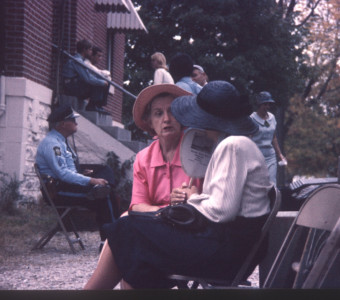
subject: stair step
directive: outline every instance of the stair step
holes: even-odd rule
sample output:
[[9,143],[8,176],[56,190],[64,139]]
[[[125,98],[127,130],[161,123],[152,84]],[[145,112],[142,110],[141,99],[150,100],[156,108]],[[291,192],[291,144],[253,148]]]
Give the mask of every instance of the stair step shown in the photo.
[[108,114],[105,114],[93,111],[88,111],[82,110],[78,112],[84,116],[84,117],[88,119],[95,124],[99,126],[112,126],[112,116]]
[[100,126],[102,129],[116,139],[122,142],[125,141],[131,141],[131,133],[130,131],[119,127],[113,126]]
[[148,144],[144,142],[138,141],[121,141],[122,145],[123,144],[129,148],[136,153],[137,153],[141,150],[145,148],[145,147],[149,145]]

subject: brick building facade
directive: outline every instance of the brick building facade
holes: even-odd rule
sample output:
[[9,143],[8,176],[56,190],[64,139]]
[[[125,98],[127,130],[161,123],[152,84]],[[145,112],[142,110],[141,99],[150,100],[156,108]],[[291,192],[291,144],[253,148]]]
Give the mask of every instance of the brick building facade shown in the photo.
[[[77,41],[84,38],[103,49],[104,58],[99,65],[100,68],[111,70],[113,80],[121,86],[123,81],[124,62],[125,34],[116,32],[112,30],[107,30],[107,13],[95,11],[95,0],[68,0],[4,0],[1,4],[4,16],[1,22],[4,28],[4,42],[0,54],[4,59],[1,69],[2,74],[9,77],[23,77],[50,88],[54,92],[56,91],[58,63],[58,52],[51,44],[60,45],[69,53],[74,54],[76,50],[75,46]],[[117,89],[114,95],[109,96],[107,107],[115,121],[121,122],[122,108],[122,93]],[[61,56],[59,71],[66,60],[65,56]],[[108,61],[112,62],[110,67]]]
[[[51,109],[51,105],[58,101],[58,95],[62,92],[61,83],[61,68],[68,58],[58,52],[52,45],[56,45],[73,55],[76,51],[76,42],[84,38],[103,49],[103,58],[98,68],[111,70],[113,82],[123,85],[125,39],[124,28],[111,28],[108,24],[108,11],[98,9],[99,0],[1,0],[0,5],[0,73],[1,77],[0,86],[0,170],[11,175],[15,174],[17,178],[24,181],[23,190],[29,193],[37,182],[29,180],[34,174],[33,165],[37,146],[48,130],[46,119]],[[121,123],[122,117],[122,92],[116,88],[113,95],[109,95],[107,109],[111,115],[114,123]],[[132,5],[130,0],[123,0],[124,5],[129,4],[131,16],[136,17],[137,14]]]

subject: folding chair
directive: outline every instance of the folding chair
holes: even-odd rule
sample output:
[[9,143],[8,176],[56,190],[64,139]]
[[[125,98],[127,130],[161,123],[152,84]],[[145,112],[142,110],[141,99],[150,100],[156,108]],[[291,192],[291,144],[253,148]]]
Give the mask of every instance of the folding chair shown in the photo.
[[[56,205],[54,202],[56,196],[55,181],[52,177],[48,176],[44,179],[38,168],[38,164],[34,164],[35,171],[39,179],[42,194],[45,200],[51,207],[55,214],[57,218],[57,222],[54,227],[44,234],[38,242],[34,246],[31,250],[42,249],[46,245],[59,230],[63,233],[73,253],[77,253],[73,244],[77,242],[83,251],[85,249],[84,245],[76,229],[75,223],[72,218],[72,213],[77,210],[87,210],[84,207],[76,206]],[[72,231],[75,235],[75,239],[71,239],[70,235],[66,229],[64,222],[67,218],[71,226]]]
[[[302,286],[302,288],[322,288],[324,283],[328,280],[328,276],[331,272],[333,266],[334,267],[336,262],[338,258],[340,247],[340,217],[337,222],[320,253],[307,277]],[[337,287],[339,287],[340,276],[337,276]],[[338,268],[335,273],[338,274]]]
[[[306,200],[300,209],[288,232],[267,276],[263,286],[265,288],[295,288],[310,287],[317,282],[322,282],[311,278],[317,273],[325,266],[321,261],[328,260],[331,251],[333,256],[335,247],[330,247],[334,237],[339,238],[339,226],[338,222],[340,215],[340,185],[336,184],[329,184],[320,187],[311,194]],[[330,234],[334,227],[335,231]]]
[[281,194],[279,190],[274,186],[269,192],[270,206],[271,210],[269,215],[267,219],[262,228],[260,236],[257,242],[253,246],[250,252],[232,281],[228,280],[221,280],[202,278],[194,278],[189,276],[177,275],[170,275],[169,278],[174,279],[179,281],[178,286],[180,288],[188,288],[188,284],[184,284],[180,281],[186,281],[187,283],[193,281],[190,289],[194,289],[201,285],[203,289],[217,289],[224,288],[237,287],[243,285],[250,286],[249,282],[247,281],[247,277],[251,275],[256,266],[254,259],[260,247],[264,241],[271,226],[280,207],[281,203]]

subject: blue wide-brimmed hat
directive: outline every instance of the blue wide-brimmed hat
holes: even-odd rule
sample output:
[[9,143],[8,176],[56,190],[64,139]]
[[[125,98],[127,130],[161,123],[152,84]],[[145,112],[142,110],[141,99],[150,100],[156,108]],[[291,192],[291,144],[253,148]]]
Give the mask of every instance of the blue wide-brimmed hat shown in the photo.
[[263,92],[260,92],[257,98],[257,104],[260,105],[264,103],[275,103],[275,102],[272,98],[271,94],[270,93],[266,91],[261,91]]
[[253,135],[258,131],[258,127],[248,115],[253,111],[247,97],[241,96],[235,87],[227,81],[211,81],[203,87],[198,95],[191,95],[178,97],[172,102],[171,107],[172,114],[176,118],[178,122],[185,126],[189,127],[214,130],[224,132],[230,135]]

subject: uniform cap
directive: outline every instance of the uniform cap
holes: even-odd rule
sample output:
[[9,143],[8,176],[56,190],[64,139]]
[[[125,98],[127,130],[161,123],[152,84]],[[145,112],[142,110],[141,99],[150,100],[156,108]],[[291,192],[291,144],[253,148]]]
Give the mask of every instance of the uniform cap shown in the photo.
[[52,111],[47,120],[48,121],[52,123],[54,123],[64,121],[69,119],[73,119],[79,117],[80,115],[74,112],[71,106],[59,106]]

